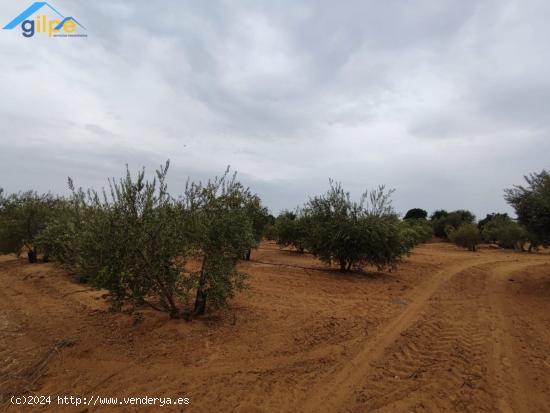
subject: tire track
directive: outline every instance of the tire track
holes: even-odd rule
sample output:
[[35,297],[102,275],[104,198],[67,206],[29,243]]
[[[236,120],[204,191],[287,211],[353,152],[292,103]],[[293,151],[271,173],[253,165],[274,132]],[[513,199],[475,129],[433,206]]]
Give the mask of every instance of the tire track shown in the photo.
[[513,329],[504,313],[504,309],[506,305],[506,286],[509,276],[528,267],[537,265],[537,263],[517,263],[494,269],[490,273],[490,279],[491,287],[488,295],[492,310],[492,321],[491,336],[493,344],[493,357],[490,363],[491,377],[497,398],[499,410],[505,413],[512,412],[534,412],[539,410],[531,406],[530,389],[525,387],[526,381],[521,378],[521,363],[514,349],[513,337],[510,333]]
[[[473,267],[459,273],[450,279],[432,298],[416,322],[401,335],[386,351],[383,357],[376,362],[374,372],[364,380],[362,388],[355,393],[355,408],[351,411],[364,411],[366,405],[368,411],[438,412],[443,411],[492,411],[494,403],[486,373],[486,359],[490,356],[489,307],[484,299],[487,281],[487,271],[479,267]],[[464,300],[457,300],[456,296],[462,296]]]
[[[309,394],[303,405],[302,412],[317,412],[322,411],[335,412],[340,410],[354,393],[358,384],[372,371],[373,363],[381,357],[386,349],[400,337],[401,333],[407,330],[416,320],[428,301],[441,287],[445,283],[459,273],[479,265],[502,262],[503,260],[477,258],[466,262],[455,263],[436,273],[424,285],[420,285],[416,290],[415,300],[393,321],[388,324],[373,340],[369,342],[326,381],[320,386],[313,389]],[[434,324],[434,329],[441,328]]]
[[371,363],[372,372],[361,381],[362,386],[350,397],[348,406],[341,405],[339,410],[356,412],[377,411],[437,412],[444,411],[469,412],[487,411],[518,412],[540,412],[532,406],[528,397],[529,391],[521,374],[518,347],[514,349],[510,323],[503,314],[507,297],[503,292],[511,274],[541,263],[536,261],[518,263],[514,260],[487,264],[469,268],[452,276],[430,299],[415,323],[401,333],[394,343],[387,348],[381,358]]

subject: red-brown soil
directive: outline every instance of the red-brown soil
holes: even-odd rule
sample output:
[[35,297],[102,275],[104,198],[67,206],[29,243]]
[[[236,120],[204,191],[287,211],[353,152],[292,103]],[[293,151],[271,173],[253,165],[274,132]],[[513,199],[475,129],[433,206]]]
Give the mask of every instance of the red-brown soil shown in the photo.
[[[279,249],[272,243],[265,243],[241,269],[250,274],[250,290],[238,295],[228,310],[197,321],[170,320],[165,314],[146,309],[133,313],[111,313],[102,293],[77,282],[54,264],[29,264],[12,256],[0,256],[0,410],[11,412],[47,411],[102,412],[336,412],[550,412],[550,255],[507,252],[487,247],[474,254],[443,243],[421,245],[392,273],[344,274],[329,269],[309,255]],[[69,406],[13,406],[8,399],[12,395],[60,395],[116,397],[189,397],[189,406]]]

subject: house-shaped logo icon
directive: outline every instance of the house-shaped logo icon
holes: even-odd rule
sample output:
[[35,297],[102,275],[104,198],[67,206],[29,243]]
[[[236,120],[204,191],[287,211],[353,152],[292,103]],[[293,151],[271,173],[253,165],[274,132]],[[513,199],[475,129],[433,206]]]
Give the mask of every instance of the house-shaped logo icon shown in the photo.
[[[12,30],[17,27],[21,28],[23,36],[28,38],[32,37],[37,33],[47,33],[48,37],[86,37],[88,35],[80,32],[87,29],[77,20],[71,16],[65,16],[47,2],[35,2],[2,28],[5,30]],[[45,14],[33,16],[42,10],[54,14],[55,18],[48,18]]]

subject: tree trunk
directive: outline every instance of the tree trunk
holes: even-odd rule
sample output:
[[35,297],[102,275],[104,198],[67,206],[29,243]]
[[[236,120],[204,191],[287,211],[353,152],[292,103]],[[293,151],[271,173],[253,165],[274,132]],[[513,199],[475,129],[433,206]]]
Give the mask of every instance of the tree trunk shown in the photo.
[[48,263],[50,261],[49,256],[48,254],[44,254],[43,258],[43,262],[46,263]]
[[246,261],[250,261],[251,255],[251,249],[248,249],[245,254],[245,259]]
[[37,254],[36,249],[31,249],[33,250],[29,250],[27,256],[28,254],[28,259],[29,263],[36,263],[37,261]]
[[170,306],[170,318],[172,319],[176,319],[180,318],[180,313],[178,308],[172,304]]
[[198,286],[200,287],[197,290],[197,294],[195,303],[194,308],[194,314],[197,315],[202,315],[205,313],[206,307],[207,296],[206,292],[203,291],[202,287]]
[[165,291],[163,295],[164,295],[165,301],[167,305],[169,312],[170,318],[175,319],[179,318],[180,317],[180,313],[179,309],[174,300],[174,298],[171,292]]
[[346,270],[346,261],[344,259],[341,259],[339,260],[340,264],[340,270],[341,272],[345,272]]
[[199,278],[199,282],[197,288],[197,293],[194,308],[194,315],[204,315],[206,308],[207,294],[204,290],[206,282],[206,276],[205,269],[206,257],[203,260],[200,277]]

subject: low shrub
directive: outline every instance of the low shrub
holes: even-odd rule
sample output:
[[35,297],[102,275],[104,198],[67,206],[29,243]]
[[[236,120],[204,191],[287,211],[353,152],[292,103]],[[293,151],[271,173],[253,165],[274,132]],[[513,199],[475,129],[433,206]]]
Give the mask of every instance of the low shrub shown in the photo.
[[364,193],[359,202],[352,201],[348,193],[344,191],[340,184],[331,181],[329,190],[324,194],[313,198],[303,207],[302,214],[306,229],[305,243],[308,250],[323,261],[329,264],[336,262],[339,266],[341,271],[348,271],[352,269],[360,269],[366,265],[372,265],[380,269],[391,268],[413,247],[413,240],[403,230],[403,223],[398,218],[391,206],[391,195],[393,191],[386,191],[383,186],[374,191]]
[[453,229],[448,232],[448,237],[450,241],[461,247],[466,248],[472,251],[476,251],[477,247],[481,240],[481,237],[477,226],[473,224],[464,224],[457,228],[458,229]]

